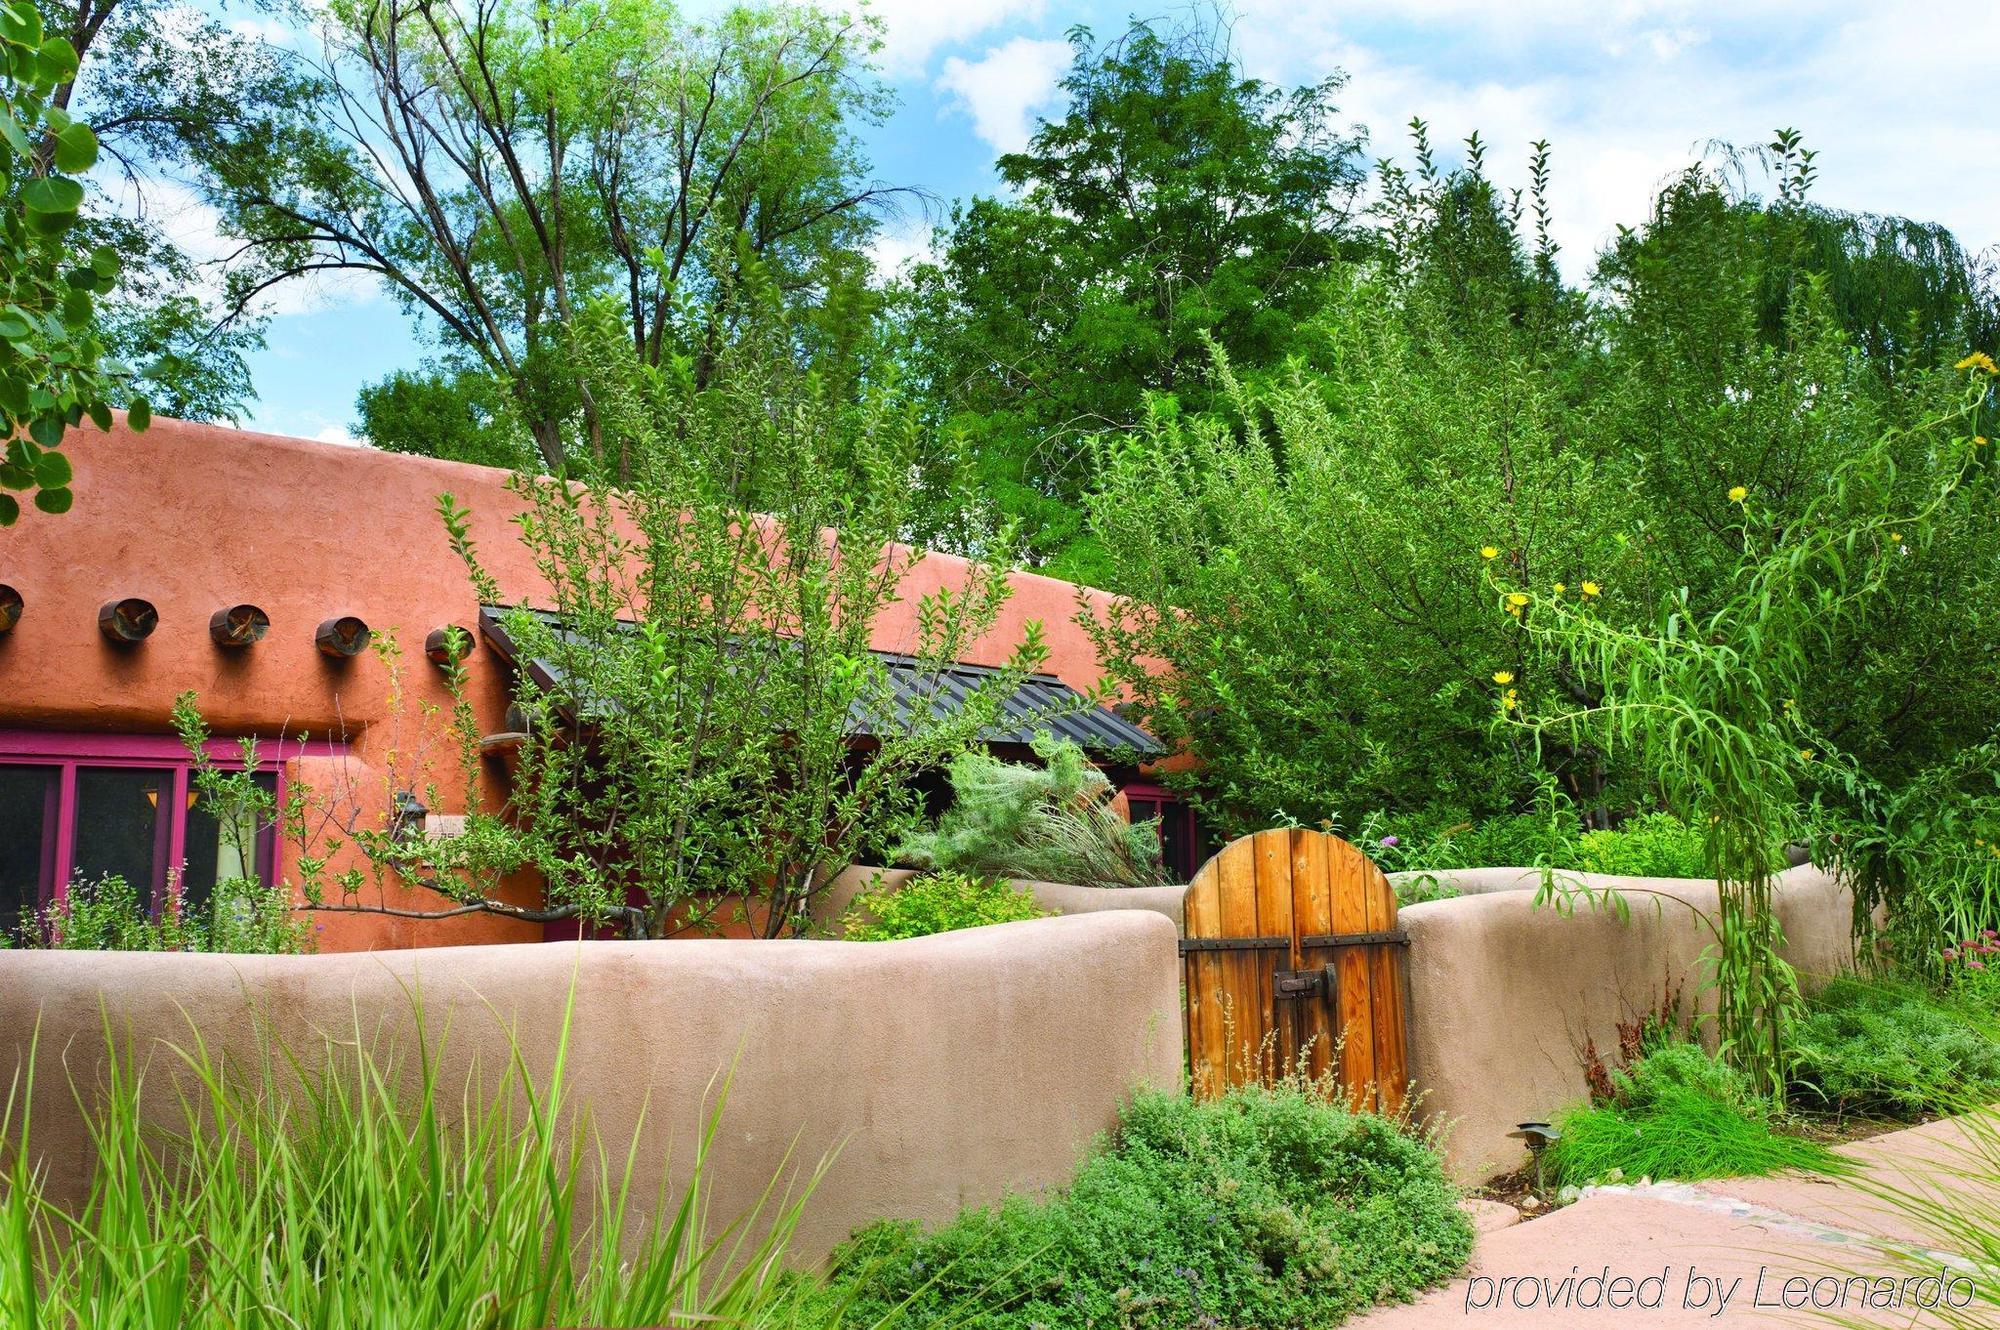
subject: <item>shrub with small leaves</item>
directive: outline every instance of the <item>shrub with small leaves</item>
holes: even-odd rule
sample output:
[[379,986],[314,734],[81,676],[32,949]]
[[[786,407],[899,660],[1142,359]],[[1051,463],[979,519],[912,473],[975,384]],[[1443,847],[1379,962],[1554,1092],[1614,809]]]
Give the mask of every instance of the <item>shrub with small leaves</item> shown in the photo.
[[842,920],[846,939],[860,941],[897,940],[986,925],[1044,917],[1051,913],[1037,906],[1031,896],[1004,880],[953,872],[942,872],[912,877],[898,889],[881,883],[857,896]]
[[1242,1087],[1208,1103],[1149,1090],[1134,1097],[1110,1143],[1084,1164],[1069,1189],[1043,1202],[1020,1197],[968,1212],[929,1234],[910,1224],[884,1223],[865,1230],[835,1255],[827,1294],[849,1326],[871,1326],[900,1309],[901,1324],[1041,1326],[1048,1330],[1181,1330],[1192,1326],[1269,1327],[1330,1326],[1378,1302],[1403,1301],[1456,1273],[1470,1252],[1471,1232],[1435,1153],[1389,1118],[1351,1112],[1309,1086]]
[[1799,1103],[1835,1112],[1910,1118],[1950,1110],[2000,1090],[2000,1025],[1990,1007],[1982,1012],[1911,985],[1844,978],[1831,983],[1812,1000],[1808,1014],[1794,1025],[1794,1078]]

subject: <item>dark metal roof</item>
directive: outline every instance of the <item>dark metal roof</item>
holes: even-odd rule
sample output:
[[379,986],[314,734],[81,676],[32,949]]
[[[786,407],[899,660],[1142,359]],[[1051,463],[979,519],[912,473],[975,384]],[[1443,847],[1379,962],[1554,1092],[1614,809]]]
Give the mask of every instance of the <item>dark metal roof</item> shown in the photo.
[[[1164,754],[1165,748],[1157,739],[1110,708],[1090,705],[1082,695],[1054,675],[1039,673],[1028,676],[1001,705],[1001,718],[981,735],[987,743],[1026,744],[1043,729],[1098,755],[1129,754],[1144,758]],[[886,665],[892,690],[889,715],[872,715],[858,706],[851,714],[854,735],[863,738],[901,725],[917,707],[926,707],[935,715],[947,715],[1001,670],[959,662],[934,671],[912,656],[878,651],[871,653]],[[504,659],[524,669],[539,687],[555,692],[565,692],[562,666],[543,658],[522,660],[522,652],[506,631],[505,618],[512,607],[482,606],[479,619],[480,632]],[[560,618],[547,610],[527,610],[553,631],[562,632]]]

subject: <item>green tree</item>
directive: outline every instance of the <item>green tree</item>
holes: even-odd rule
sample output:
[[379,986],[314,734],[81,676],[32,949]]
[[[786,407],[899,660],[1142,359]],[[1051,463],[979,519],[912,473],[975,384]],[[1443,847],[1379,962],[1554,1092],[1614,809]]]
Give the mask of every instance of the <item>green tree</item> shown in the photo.
[[[121,407],[143,387],[155,408],[186,419],[239,419],[255,396],[244,356],[262,346],[263,317],[254,309],[231,311],[225,298],[224,264],[201,259],[174,239],[165,224],[199,201],[203,161],[230,151],[285,152],[283,127],[314,99],[318,86],[290,52],[218,12],[156,0],[36,0],[47,30],[66,39],[80,56],[77,70],[53,91],[55,104],[93,124],[100,136],[106,165],[88,184],[77,230],[81,239],[116,251],[124,265],[119,287],[104,300],[100,332],[108,352],[135,367],[135,378],[111,397]],[[267,25],[298,17],[288,0],[254,0],[236,11]]]
[[[633,937],[707,928],[748,898],[747,922],[769,937],[803,926],[809,904],[848,862],[880,860],[922,813],[915,778],[974,746],[1045,652],[1037,625],[1024,634],[1007,666],[971,688],[946,669],[994,626],[1010,587],[999,563],[973,565],[963,585],[927,594],[917,606],[913,667],[901,676],[870,645],[916,554],[903,543],[921,437],[912,409],[879,384],[857,399],[831,396],[823,378],[797,365],[784,291],[753,263],[744,277],[756,290],[730,293],[746,314],[746,334],[729,342],[711,385],[632,363],[618,302],[604,299],[585,312],[571,354],[599,386],[600,423],[626,465],[573,485],[517,474],[521,538],[547,585],[548,617],[516,610],[505,627],[535,671],[522,670],[513,701],[530,720],[504,811],[473,811],[465,836],[434,840],[370,832],[355,837],[382,872],[409,873],[444,895],[431,916],[481,911],[525,919],[612,922]],[[465,516],[444,496],[445,520],[484,603],[511,603],[466,538]],[[526,865],[544,880],[545,904],[526,910],[495,894],[501,877]],[[352,880],[314,900],[318,909],[366,911],[383,909]],[[468,765],[477,771],[479,734],[467,708],[457,718]]]
[[[0,219],[0,413],[8,437],[0,485],[15,492],[33,492],[35,507],[52,514],[66,512],[72,504],[72,464],[60,449],[68,429],[87,417],[101,428],[110,427],[112,398],[126,387],[124,368],[107,356],[99,330],[98,299],[114,288],[119,256],[109,248],[80,246],[74,233],[85,190],[77,178],[95,164],[99,150],[96,133],[57,104],[59,95],[78,69],[76,51],[62,38],[45,34],[38,11],[26,3],[0,6],[0,168],[5,171],[5,207]],[[0,525],[10,525],[20,517],[20,502],[12,493],[0,493]],[[144,398],[131,399],[128,419],[134,428],[145,429],[150,412]]]
[[205,190],[244,249],[233,296],[240,305],[271,286],[324,272],[374,275],[439,338],[447,359],[474,367],[507,392],[545,467],[556,470],[579,456],[610,465],[592,383],[569,358],[568,330],[587,303],[614,298],[633,363],[655,369],[686,360],[697,384],[711,376],[741,313],[727,303],[744,262],[761,262],[794,303],[809,306],[846,279],[886,192],[869,183],[854,128],[886,111],[886,95],[870,72],[875,25],[790,3],[728,10],[707,20],[685,17],[667,0],[563,0],[453,8],[402,0],[341,0],[324,11],[325,64],[314,71],[322,95],[287,120],[272,143],[222,143],[199,155]]
[[1149,394],[1177,395],[1189,408],[1205,405],[1211,341],[1247,370],[1272,365],[1292,346],[1296,324],[1318,305],[1320,280],[1339,257],[1361,243],[1350,212],[1362,175],[1359,140],[1336,122],[1341,75],[1287,92],[1243,75],[1216,23],[1179,28],[1141,21],[1102,45],[1087,28],[1072,29],[1073,63],[1062,84],[1070,103],[1062,120],[1043,123],[1026,150],[999,158],[998,173],[1017,198],[981,198],[956,213],[942,236],[942,257],[913,271],[906,296],[911,359],[975,483],[1004,517],[1022,522],[1032,555],[1058,575],[1101,582],[1113,568],[1082,520],[1092,436],[1141,427]]
[[505,386],[478,368],[441,363],[413,371],[398,370],[381,381],[361,388],[357,401],[359,431],[376,448],[490,466],[531,469],[539,459],[533,453],[527,433],[519,424],[513,401]]

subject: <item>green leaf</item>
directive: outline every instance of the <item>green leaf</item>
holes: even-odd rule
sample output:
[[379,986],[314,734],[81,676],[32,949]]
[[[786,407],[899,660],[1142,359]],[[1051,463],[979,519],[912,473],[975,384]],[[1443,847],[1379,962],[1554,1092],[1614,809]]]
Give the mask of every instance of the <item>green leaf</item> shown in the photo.
[[68,512],[73,503],[73,493],[69,488],[40,489],[35,496],[35,504],[38,509],[51,514],[60,514]]
[[86,409],[89,417],[95,427],[102,431],[108,432],[113,427],[114,419],[111,408],[103,401],[92,401]]
[[30,425],[29,433],[34,442],[45,448],[53,448],[60,445],[64,431],[64,423],[60,415],[46,414],[37,415]]
[[12,462],[0,463],[0,487],[15,490],[24,490],[36,486],[35,474],[31,468]]
[[24,157],[31,155],[33,148],[26,131],[18,117],[11,109],[0,111],[0,137],[17,153]]
[[90,127],[80,123],[73,123],[57,135],[55,141],[54,161],[57,169],[67,173],[80,173],[87,170],[96,162],[98,155],[98,141]]
[[40,44],[38,54],[44,76],[57,84],[69,82],[76,76],[79,66],[77,54],[67,41],[60,37],[52,37]]
[[69,460],[62,452],[50,451],[43,454],[36,462],[35,479],[38,485],[47,489],[65,488],[73,479],[73,469]]
[[59,176],[45,176],[31,181],[22,191],[22,202],[32,212],[54,214],[73,214],[81,204],[83,197],[83,188],[78,182]]
[[0,311],[0,337],[10,341],[19,340],[28,336],[33,330],[29,322],[22,315],[11,311]]
[[13,525],[18,519],[21,511],[18,501],[9,495],[0,495],[0,527]]
[[27,48],[39,47],[43,40],[43,28],[39,12],[32,3],[0,5],[0,39]]
[[127,409],[127,424],[133,431],[144,431],[150,425],[152,413],[149,402],[144,397],[137,397],[132,400]]
[[89,261],[92,268],[100,277],[108,280],[116,277],[121,269],[122,263],[117,251],[109,246],[100,246],[92,251]]

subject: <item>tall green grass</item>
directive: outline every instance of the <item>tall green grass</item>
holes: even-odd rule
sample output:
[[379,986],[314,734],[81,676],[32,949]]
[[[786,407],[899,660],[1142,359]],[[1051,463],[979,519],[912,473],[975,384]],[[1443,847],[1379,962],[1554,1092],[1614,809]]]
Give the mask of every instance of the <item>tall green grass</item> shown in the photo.
[[[824,1166],[794,1169],[789,1158],[748,1214],[712,1216],[704,1177],[715,1155],[727,1079],[721,1081],[695,1138],[685,1186],[638,1195],[639,1137],[613,1151],[566,1102],[567,1014],[550,1073],[537,1079],[517,1043],[493,1091],[448,1083],[421,1032],[410,1050],[374,1049],[360,1031],[305,1058],[273,1042],[247,1077],[193,1030],[166,1065],[142,1066],[113,1045],[88,1120],[97,1160],[85,1202],[67,1209],[51,1198],[30,1149],[32,1071],[9,1088],[0,1139],[0,1330],[87,1326],[91,1330],[473,1330],[557,1326],[736,1326],[756,1330],[803,1330],[828,1323],[826,1312],[804,1313],[783,1257]],[[142,1099],[167,1111],[142,1115]]]
[[1761,1176],[1791,1170],[1827,1173],[1843,1170],[1846,1162],[1820,1144],[1777,1131],[1770,1103],[1755,1093],[1744,1076],[1691,1043],[1677,1042],[1661,1046],[1627,1069],[1611,1073],[1613,1093],[1609,1102],[1578,1107],[1559,1122],[1560,1136],[1545,1161],[1559,1183],[1570,1185],[1649,1179],[1691,1181],[1738,1176]]

